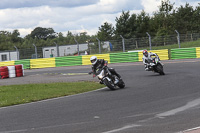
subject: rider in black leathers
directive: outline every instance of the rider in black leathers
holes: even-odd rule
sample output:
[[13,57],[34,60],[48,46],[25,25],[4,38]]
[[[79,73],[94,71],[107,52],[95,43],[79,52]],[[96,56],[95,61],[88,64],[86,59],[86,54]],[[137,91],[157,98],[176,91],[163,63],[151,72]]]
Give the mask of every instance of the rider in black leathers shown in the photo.
[[[103,59],[97,59],[97,57],[96,56],[92,56],[90,59],[90,60],[92,64],[92,72],[88,73],[91,74],[92,73],[96,74],[97,67],[98,68],[102,68],[103,66],[108,64],[108,62]],[[107,69],[111,72],[112,75],[116,75],[120,80],[121,78],[121,76],[114,70],[116,69],[110,68]],[[118,79],[114,79],[116,80],[115,84],[119,82]]]

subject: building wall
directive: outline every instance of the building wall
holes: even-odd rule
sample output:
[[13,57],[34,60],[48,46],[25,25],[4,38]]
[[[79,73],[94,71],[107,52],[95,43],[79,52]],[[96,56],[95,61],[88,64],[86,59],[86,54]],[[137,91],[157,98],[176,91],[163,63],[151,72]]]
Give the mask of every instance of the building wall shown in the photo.
[[57,47],[56,46],[54,47],[44,47],[43,50],[43,58],[57,57],[58,57],[57,52]]
[[0,59],[1,63],[3,61],[5,61],[18,60],[18,52],[16,51],[10,51],[6,52],[0,52]]
[[[56,46],[52,47],[43,47],[43,58],[50,58],[50,55],[53,54],[53,57],[58,57],[57,53],[58,53],[59,53],[59,56],[63,56],[74,55],[76,53],[78,53],[77,44],[73,45],[70,45],[58,46],[58,50],[60,51],[57,52],[57,47]],[[88,44],[79,44],[79,51],[87,51],[88,49]]]

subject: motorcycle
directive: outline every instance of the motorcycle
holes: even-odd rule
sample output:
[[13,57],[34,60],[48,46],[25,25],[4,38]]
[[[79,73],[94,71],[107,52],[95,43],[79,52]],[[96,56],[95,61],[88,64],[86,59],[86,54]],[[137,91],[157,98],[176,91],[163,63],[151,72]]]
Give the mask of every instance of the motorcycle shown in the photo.
[[[123,88],[125,87],[125,83],[124,82],[121,78],[119,79],[116,75],[112,75],[107,66],[102,66],[104,67],[100,68],[97,69],[95,75],[93,72],[94,76],[93,77],[97,76],[100,81],[100,83],[105,85],[106,86],[111,90],[116,90],[118,85],[119,88]],[[117,78],[119,82],[116,84],[115,85],[115,81]]]
[[159,57],[153,57],[152,59],[148,59],[148,60],[149,61],[145,62],[149,64],[148,67],[150,71],[156,72],[160,74],[161,75],[165,75],[163,68],[163,65],[160,61]]

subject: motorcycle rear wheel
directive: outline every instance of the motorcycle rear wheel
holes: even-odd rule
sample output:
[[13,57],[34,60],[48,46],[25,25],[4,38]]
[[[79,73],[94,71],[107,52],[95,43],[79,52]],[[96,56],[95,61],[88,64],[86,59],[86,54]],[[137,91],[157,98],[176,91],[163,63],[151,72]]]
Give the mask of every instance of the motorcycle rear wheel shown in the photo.
[[124,88],[125,86],[125,84],[123,80],[121,79],[118,84],[119,89],[120,88]]

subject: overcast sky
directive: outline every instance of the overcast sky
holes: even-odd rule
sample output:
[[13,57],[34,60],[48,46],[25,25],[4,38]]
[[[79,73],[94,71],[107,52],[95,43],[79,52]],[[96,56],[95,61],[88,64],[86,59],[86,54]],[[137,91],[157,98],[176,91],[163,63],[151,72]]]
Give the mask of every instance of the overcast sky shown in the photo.
[[[37,27],[49,28],[53,28],[55,32],[61,32],[66,35],[67,31],[71,31],[75,34],[82,32],[86,32],[90,35],[93,35],[97,33],[99,27],[105,22],[111,23],[115,26],[115,19],[121,15],[122,11],[129,11],[132,13],[139,13],[143,10],[150,14],[158,10],[158,6],[161,4],[161,0],[1,0],[0,5],[0,31],[8,31],[12,32],[13,30],[18,29],[22,37],[23,37],[31,33],[31,31]],[[196,7],[200,3],[199,0],[170,0],[171,4],[175,2],[175,7],[180,7],[180,5],[186,6],[185,5],[186,2],[190,4],[191,6]]]

